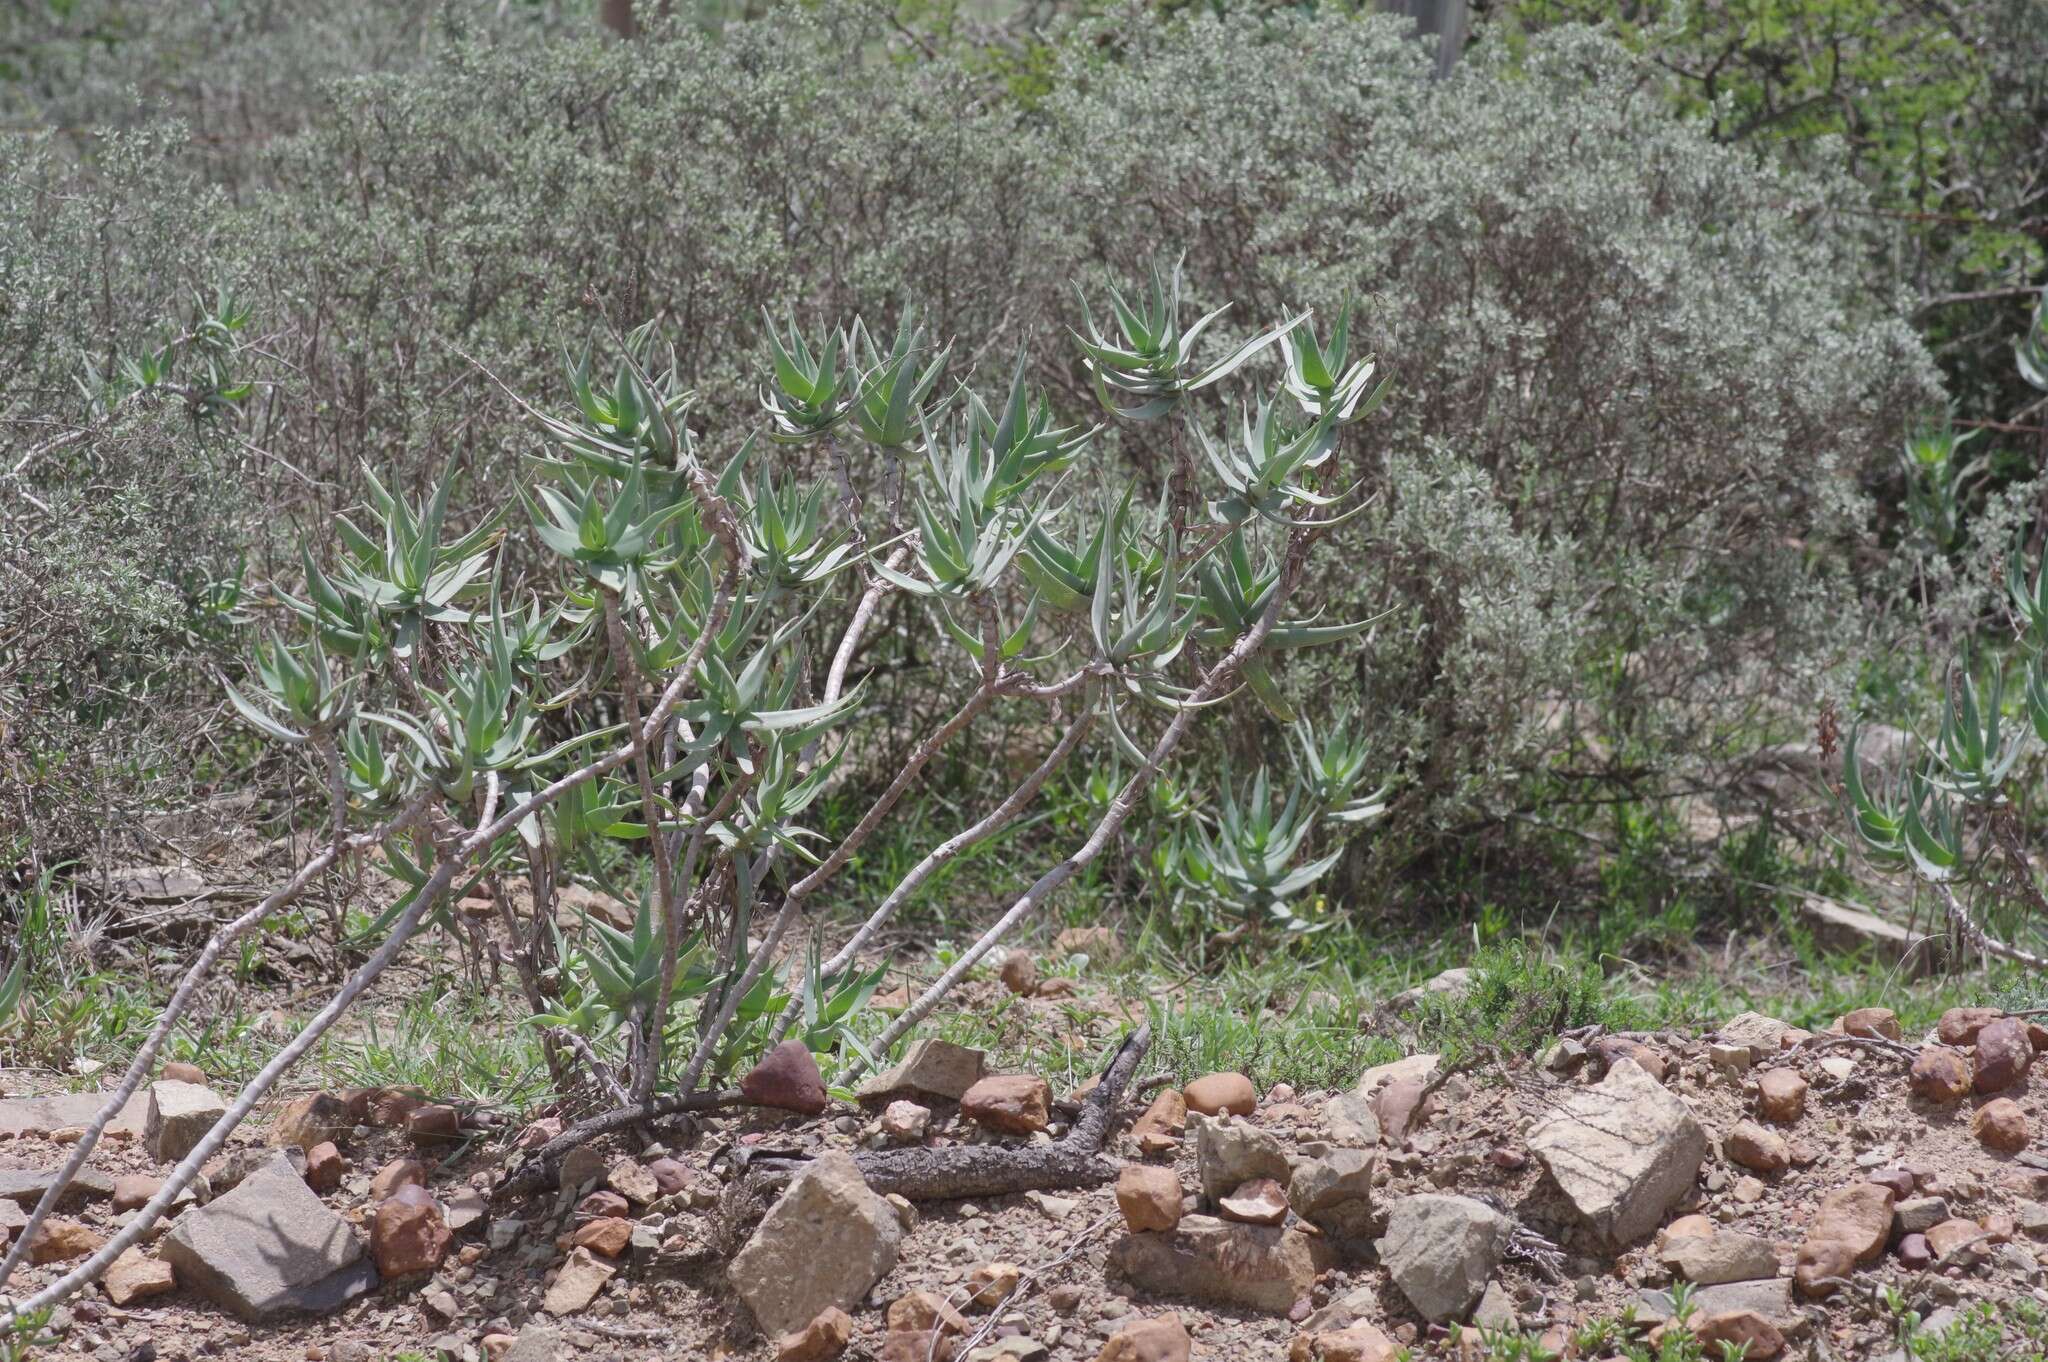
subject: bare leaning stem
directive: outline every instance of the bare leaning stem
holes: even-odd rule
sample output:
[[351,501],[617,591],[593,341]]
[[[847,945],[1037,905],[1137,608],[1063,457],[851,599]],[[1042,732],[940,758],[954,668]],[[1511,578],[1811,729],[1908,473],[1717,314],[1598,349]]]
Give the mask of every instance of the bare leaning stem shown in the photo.
[[[896,1041],[919,1023],[1012,928],[1097,856],[1118,833],[1165,762],[1189,730],[1199,709],[1234,686],[1239,668],[1263,645],[1279,618],[1280,610],[1299,580],[1308,549],[1319,533],[1314,527],[1291,534],[1281,574],[1256,624],[1225,654],[1171,720],[1141,767],[1130,777],[1080,848],[1039,877],[997,922],[892,1023],[870,1047],[873,1054],[886,1054]],[[858,1056],[849,1062],[848,1079],[865,1071],[867,1064]]]

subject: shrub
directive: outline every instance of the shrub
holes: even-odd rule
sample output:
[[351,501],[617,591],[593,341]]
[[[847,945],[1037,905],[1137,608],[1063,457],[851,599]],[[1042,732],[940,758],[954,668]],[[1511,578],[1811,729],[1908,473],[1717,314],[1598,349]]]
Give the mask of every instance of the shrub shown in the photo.
[[[1084,26],[1050,50],[1046,92],[1026,105],[995,98],[971,63],[846,61],[881,40],[872,13],[830,6],[707,34],[676,28],[634,42],[455,43],[436,55],[432,79],[371,76],[326,87],[304,134],[272,146],[250,178],[266,185],[201,232],[217,276],[254,310],[266,367],[246,486],[268,525],[314,524],[343,509],[365,461],[417,496],[450,459],[474,487],[515,481],[531,441],[514,398],[550,381],[558,336],[609,338],[646,316],[675,337],[702,439],[725,445],[754,418],[741,363],[787,289],[812,316],[886,315],[913,284],[965,370],[1006,365],[1019,346],[1038,356],[1027,376],[1075,411],[1091,383],[1052,345],[1075,284],[1132,276],[1169,241],[1188,246],[1190,301],[1272,317],[1360,298],[1359,337],[1399,367],[1368,462],[1371,555],[1318,570],[1309,591],[1342,618],[1386,611],[1372,632],[1292,683],[1354,702],[1374,732],[1374,766],[1404,776],[1386,854],[1396,861],[1517,808],[1522,785],[1560,765],[1583,798],[1726,784],[1725,767],[1801,715],[1842,660],[1835,622],[1856,595],[1869,517],[1858,480],[1891,463],[1896,431],[1940,394],[1931,367],[1904,325],[1855,306],[1856,255],[1839,230],[1845,187],[1763,168],[1691,127],[1645,112],[1635,62],[1613,43],[1574,30],[1544,36],[1518,57],[1483,48],[1440,85],[1397,20],[1133,16]],[[1164,491],[1176,448],[1142,429],[1109,444],[1148,499]],[[907,649],[877,682],[877,702],[906,713],[933,699],[904,683],[926,659]],[[1252,718],[1227,735],[1235,770],[1253,771],[1281,734]],[[40,258],[57,277],[91,259],[86,241],[62,240]],[[915,725],[909,718],[874,746],[869,772],[886,772]],[[791,475],[815,471],[809,454],[784,453]]]

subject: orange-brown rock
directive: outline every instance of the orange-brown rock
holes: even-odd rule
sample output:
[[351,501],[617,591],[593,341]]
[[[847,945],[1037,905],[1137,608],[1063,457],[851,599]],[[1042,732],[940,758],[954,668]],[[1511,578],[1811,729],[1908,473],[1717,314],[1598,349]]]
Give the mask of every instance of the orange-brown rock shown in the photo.
[[2029,1123],[2025,1111],[2011,1098],[1997,1098],[1981,1107],[1972,1118],[1972,1131],[1985,1147],[2005,1153],[2017,1153],[2027,1147],[2030,1139]]
[[439,1206],[425,1188],[408,1183],[377,1204],[372,1220],[371,1248],[379,1273],[387,1279],[438,1269],[453,1244],[453,1235],[446,1225]]
[[983,1078],[970,1087],[960,1102],[960,1114],[987,1129],[1009,1134],[1028,1135],[1045,1129],[1050,1119],[1051,1091],[1045,1080],[1035,1075],[999,1075]]
[[827,1307],[802,1328],[778,1339],[776,1355],[777,1362],[830,1362],[842,1354],[850,1342],[853,1330],[853,1321],[845,1311],[836,1307]]
[[1182,1191],[1177,1173],[1170,1167],[1134,1163],[1125,1165],[1119,1172],[1115,1192],[1117,1202],[1129,1228],[1135,1232],[1165,1231],[1173,1229],[1180,1221],[1183,1211]]
[[1804,1114],[1808,1089],[1807,1081],[1797,1071],[1787,1068],[1770,1068],[1757,1075],[1759,1115],[1765,1120],[1780,1124],[1796,1123]]
[[[1250,1115],[1256,1108],[1256,1092],[1249,1078],[1239,1073],[1215,1073],[1199,1077],[1183,1090],[1186,1111],[1213,1117],[1225,1113],[1240,1116]],[[1169,1316],[1174,1322],[1178,1327],[1178,1316]]]

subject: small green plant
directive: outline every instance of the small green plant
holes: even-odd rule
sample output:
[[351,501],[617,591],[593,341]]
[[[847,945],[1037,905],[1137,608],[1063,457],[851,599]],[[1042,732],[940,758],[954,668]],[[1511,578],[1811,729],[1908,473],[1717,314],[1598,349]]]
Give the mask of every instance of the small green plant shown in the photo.
[[1416,1025],[1419,1032],[1441,1046],[1447,1062],[1484,1050],[1521,1055],[1533,1054],[1561,1032],[1597,1023],[1613,1030],[1634,1029],[1646,1020],[1639,1006],[1617,995],[1592,961],[1548,958],[1520,940],[1509,939],[1484,949],[1472,964],[1473,979],[1467,992],[1447,998],[1424,995]]
[[55,1348],[60,1340],[44,1332],[51,1318],[52,1310],[46,1307],[19,1312],[0,1326],[0,1362],[26,1362],[36,1348]]

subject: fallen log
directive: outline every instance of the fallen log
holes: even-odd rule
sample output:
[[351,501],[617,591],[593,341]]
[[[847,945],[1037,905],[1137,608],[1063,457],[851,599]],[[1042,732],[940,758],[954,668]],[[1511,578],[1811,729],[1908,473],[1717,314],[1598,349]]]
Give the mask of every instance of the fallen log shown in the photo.
[[[1141,1025],[1123,1042],[1065,1136],[1051,1143],[1019,1146],[959,1145],[937,1148],[918,1147],[858,1152],[853,1156],[868,1185],[879,1193],[900,1195],[909,1200],[950,1200],[1099,1185],[1116,1177],[1117,1166],[1102,1155],[1118,1105],[1150,1043],[1149,1026]],[[764,1195],[780,1189],[806,1162],[803,1158],[771,1155],[750,1160],[744,1173],[751,1191]]]

